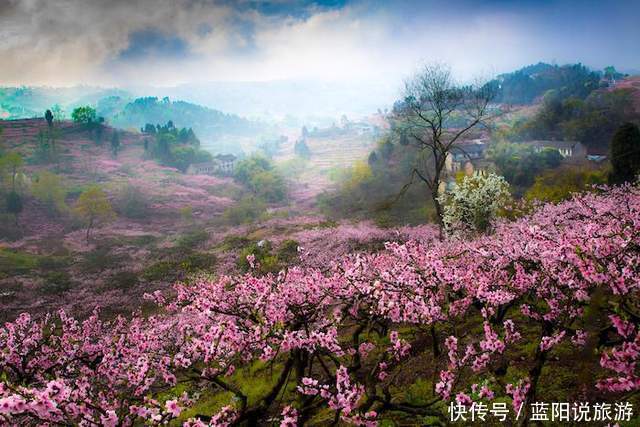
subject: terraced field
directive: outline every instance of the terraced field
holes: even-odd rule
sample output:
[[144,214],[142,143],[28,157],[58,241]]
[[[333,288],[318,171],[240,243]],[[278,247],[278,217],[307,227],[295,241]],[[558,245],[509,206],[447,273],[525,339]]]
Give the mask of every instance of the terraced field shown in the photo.
[[[333,185],[329,174],[333,170],[350,167],[355,161],[366,160],[370,152],[374,148],[376,140],[372,136],[352,134],[332,137],[316,138],[307,138],[307,144],[311,152],[311,157],[305,161],[302,170],[290,179],[292,200],[306,207],[313,206],[316,196]],[[283,147],[276,161],[281,162],[291,161],[296,158],[294,154],[294,138],[289,138],[290,142]]]

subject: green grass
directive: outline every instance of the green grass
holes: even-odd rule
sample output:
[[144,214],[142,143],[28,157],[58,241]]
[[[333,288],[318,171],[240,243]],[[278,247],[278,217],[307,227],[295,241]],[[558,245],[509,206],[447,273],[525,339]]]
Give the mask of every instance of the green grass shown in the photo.
[[40,256],[31,253],[14,251],[6,249],[0,249],[0,275],[6,275],[8,276],[28,273],[37,268],[39,263]]
[[432,383],[422,378],[418,378],[415,382],[407,387],[404,392],[404,400],[409,403],[415,405],[425,405],[432,397]]
[[142,279],[149,281],[171,281],[201,271],[211,272],[217,261],[214,254],[203,252],[182,252],[178,251],[173,253],[174,257],[172,259],[168,259],[156,262],[147,267],[141,274]]
[[[261,361],[257,361],[246,367],[237,369],[233,375],[223,380],[240,388],[247,398],[247,403],[249,407],[258,403],[271,389],[277,381],[283,367],[281,363],[270,365]],[[211,416],[217,413],[222,407],[236,403],[233,394],[212,386],[209,390],[203,390],[200,397],[194,405],[181,413],[180,417],[171,425],[181,425],[186,420],[197,415]],[[293,373],[284,392],[284,402],[289,401],[295,390],[295,379]],[[171,395],[178,395],[186,389],[177,387],[171,391]]]
[[224,239],[220,246],[224,250],[233,250],[240,249],[251,244],[252,243],[251,239],[250,239],[245,236],[231,235],[227,235]]
[[191,231],[180,236],[177,242],[177,246],[181,248],[192,249],[200,246],[205,243],[209,239],[209,235],[206,230],[202,229],[196,229]]

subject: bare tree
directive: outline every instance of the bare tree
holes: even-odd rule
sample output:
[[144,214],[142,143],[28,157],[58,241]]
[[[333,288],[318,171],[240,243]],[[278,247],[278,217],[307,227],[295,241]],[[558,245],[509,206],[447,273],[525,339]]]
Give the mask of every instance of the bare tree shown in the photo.
[[440,64],[425,65],[413,78],[406,81],[402,100],[395,105],[393,115],[393,129],[401,145],[414,147],[418,150],[410,180],[403,188],[401,194],[417,179],[427,185],[429,197],[433,202],[436,210],[441,238],[443,231],[443,209],[438,199],[440,186],[444,178],[447,157],[456,143],[476,127],[485,124],[490,117],[489,104],[495,94],[495,85],[478,83],[472,85],[462,86],[455,83],[448,66]]

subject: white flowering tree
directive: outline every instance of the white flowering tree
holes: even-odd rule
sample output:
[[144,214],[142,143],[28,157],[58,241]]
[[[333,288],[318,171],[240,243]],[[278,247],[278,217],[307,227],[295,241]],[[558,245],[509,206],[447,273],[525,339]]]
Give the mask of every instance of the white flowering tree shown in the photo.
[[443,206],[443,223],[448,233],[461,230],[475,232],[484,232],[488,230],[496,216],[500,208],[504,207],[511,197],[508,183],[503,177],[490,173],[482,175],[477,173],[470,176],[465,176],[461,182],[456,185],[454,189],[439,196],[440,202]]

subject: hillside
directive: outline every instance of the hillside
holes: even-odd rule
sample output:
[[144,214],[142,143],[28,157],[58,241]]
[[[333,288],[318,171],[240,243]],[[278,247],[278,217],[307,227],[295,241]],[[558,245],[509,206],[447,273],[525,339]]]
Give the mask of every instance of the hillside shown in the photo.
[[[52,215],[43,203],[35,198],[25,189],[25,207],[19,217],[19,235],[17,240],[5,238],[0,245],[0,284],[4,288],[0,302],[4,316],[29,308],[40,310],[59,306],[60,291],[65,294],[65,304],[72,310],[75,304],[90,308],[94,298],[108,299],[120,310],[136,301],[144,289],[137,287],[146,271],[149,283],[171,279],[149,273],[148,267],[161,263],[167,256],[173,262],[192,257],[191,262],[208,263],[206,255],[194,249],[208,237],[201,233],[191,247],[180,253],[171,251],[183,236],[198,232],[203,225],[221,215],[225,208],[233,204],[232,197],[236,186],[230,178],[183,175],[175,169],[161,166],[145,156],[143,134],[122,132],[120,153],[114,159],[107,144],[99,146],[82,126],[66,121],[55,125],[62,132],[57,142],[58,160],[51,164],[34,164],[38,132],[47,127],[43,118],[0,122],[2,147],[19,152],[26,161],[21,174],[32,184],[43,171],[48,170],[55,173],[69,190],[64,202],[69,208]],[[98,226],[90,242],[85,239],[84,225],[76,219],[71,210],[83,190],[97,183],[106,193],[117,214],[116,220]],[[114,280],[114,275],[125,281],[124,288],[109,289],[103,287]],[[50,277],[46,263],[54,263],[58,276]],[[109,136],[114,129],[106,127],[104,133]],[[9,223],[2,226],[4,233]]]
[[627,77],[617,82],[610,90],[625,89],[631,91],[636,112],[640,115],[640,76],[634,76]]
[[571,96],[582,98],[586,97],[590,92],[598,88],[601,80],[601,73],[590,69],[581,64],[552,65],[541,62],[537,64],[527,66],[513,72],[501,74],[491,83],[496,85],[497,89],[496,101],[508,104],[530,104],[549,90],[554,90],[564,98]]
[[[41,117],[45,110],[53,109],[58,118],[69,118],[74,108],[87,105],[94,107],[98,114],[114,126],[127,129],[138,129],[148,124],[163,124],[172,120],[176,126],[192,128],[200,137],[204,147],[215,152],[240,154],[255,149],[255,142],[261,135],[275,133],[266,123],[244,118],[238,115],[225,113],[219,110],[188,102],[155,97],[136,97],[132,91],[84,86],[77,86],[68,88],[28,87],[0,87],[0,120],[11,120]],[[146,93],[141,90],[135,93]]]
[[[316,196],[333,186],[332,178],[335,173],[350,167],[358,161],[366,161],[368,155],[377,142],[378,138],[375,133],[360,133],[354,130],[344,130],[340,128],[326,128],[319,133],[326,132],[326,135],[308,136],[305,140],[310,152],[309,158],[301,158],[294,153],[295,142],[302,137],[299,133],[290,135],[288,142],[282,146],[276,157],[276,161],[290,171],[290,179],[292,188],[291,198],[302,206],[309,207],[314,205]],[[386,126],[384,119],[378,116],[372,116],[365,120],[373,127],[379,127]]]
[[[39,133],[48,131],[45,119],[0,120],[0,141],[3,154],[12,151],[20,153],[25,163],[18,175],[26,180],[21,190],[25,207],[18,217],[17,235],[12,215],[4,214],[0,235],[0,321],[15,317],[19,312],[41,313],[62,308],[84,317],[99,303],[106,316],[146,307],[142,298],[144,293],[167,288],[174,282],[201,270],[211,273],[228,274],[239,271],[245,248],[256,248],[259,241],[268,241],[277,263],[269,268],[278,268],[284,260],[295,263],[295,244],[307,248],[311,254],[306,259],[308,263],[322,265],[328,262],[326,249],[331,248],[330,254],[345,253],[352,249],[377,245],[397,233],[375,227],[368,223],[330,222],[306,209],[315,201],[315,194],[331,185],[330,172],[355,160],[365,159],[373,140],[350,135],[339,138],[309,138],[310,147],[315,151],[286,203],[268,205],[269,213],[248,224],[237,226],[227,220],[227,211],[235,207],[247,190],[230,178],[201,175],[186,175],[173,168],[161,166],[145,154],[144,142],[149,136],[135,132],[121,131],[121,150],[114,159],[107,142],[97,146],[94,136],[83,126],[67,121],[55,123],[57,160],[47,163],[38,163]],[[86,238],[86,224],[75,215],[74,208],[82,191],[96,184],[105,191],[116,215],[114,220],[96,225],[88,242]],[[44,171],[53,172],[68,190],[64,199],[65,209],[56,213],[33,195],[33,186]],[[285,146],[279,161],[297,163],[291,147]],[[109,141],[114,128],[105,127],[103,141]],[[424,232],[431,237],[430,228]]]

